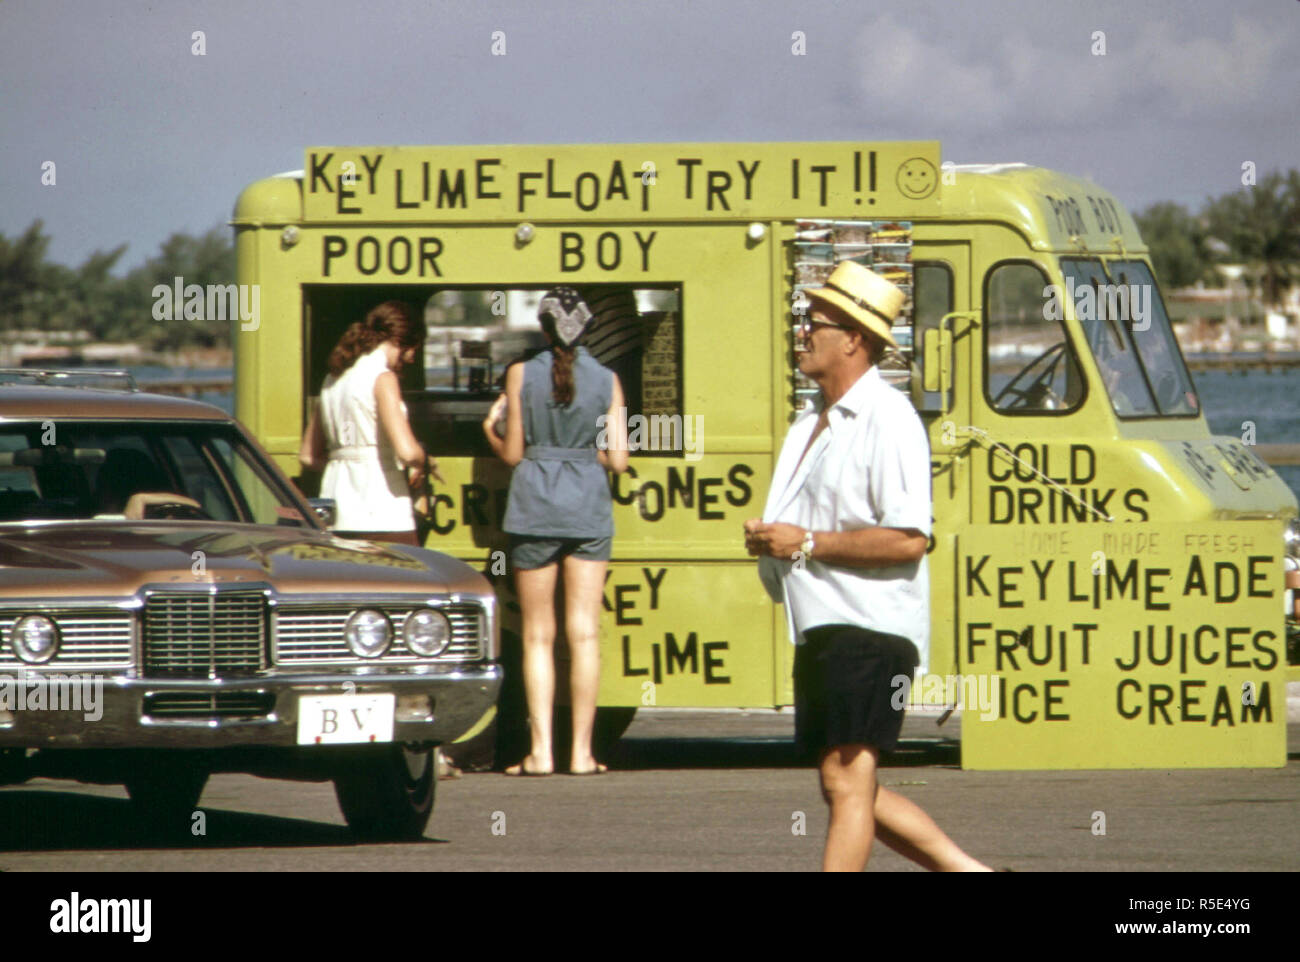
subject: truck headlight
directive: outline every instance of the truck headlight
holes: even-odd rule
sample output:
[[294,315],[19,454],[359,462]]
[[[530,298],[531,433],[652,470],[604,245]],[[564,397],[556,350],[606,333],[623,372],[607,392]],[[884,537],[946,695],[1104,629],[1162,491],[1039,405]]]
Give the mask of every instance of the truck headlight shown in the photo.
[[452,630],[449,620],[440,612],[424,607],[410,613],[404,622],[402,630],[403,639],[409,650],[420,656],[431,657],[441,654],[451,642]]
[[10,630],[10,643],[16,654],[22,661],[33,664],[46,663],[54,657],[59,648],[60,638],[57,626],[50,618],[40,615],[26,615],[16,620]]
[[344,633],[345,639],[351,651],[361,657],[372,658],[380,657],[388,648],[392,637],[392,628],[390,622],[383,613],[373,610],[361,610],[352,614],[345,623]]

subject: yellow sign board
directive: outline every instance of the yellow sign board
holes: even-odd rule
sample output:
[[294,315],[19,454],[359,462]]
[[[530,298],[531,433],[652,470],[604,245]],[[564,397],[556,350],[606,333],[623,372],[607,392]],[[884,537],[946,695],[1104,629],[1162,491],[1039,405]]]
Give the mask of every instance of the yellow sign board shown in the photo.
[[511,218],[526,221],[790,218],[858,212],[866,219],[884,210],[892,219],[937,212],[941,187],[939,142],[862,142],[669,144],[461,147],[308,147],[304,165],[304,218],[306,222],[464,222]]
[[963,676],[988,680],[986,686],[966,685],[968,691],[989,691],[989,705],[963,705],[962,766],[975,769],[1280,767],[1286,762],[1286,700],[1280,521],[1217,522],[1016,527],[976,525],[957,539],[957,657]]

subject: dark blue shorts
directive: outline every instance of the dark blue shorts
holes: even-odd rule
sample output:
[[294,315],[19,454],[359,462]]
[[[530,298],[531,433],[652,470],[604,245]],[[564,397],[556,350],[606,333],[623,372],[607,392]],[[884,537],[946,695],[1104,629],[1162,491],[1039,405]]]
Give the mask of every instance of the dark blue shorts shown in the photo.
[[593,539],[571,538],[551,538],[511,534],[509,544],[510,563],[515,569],[530,570],[544,567],[571,555],[582,560],[608,561],[611,555],[612,539],[608,537]]
[[842,745],[860,744],[887,751],[893,750],[897,743],[914,674],[919,663],[919,652],[909,639],[852,625],[823,625],[804,631],[805,643],[796,647],[793,673],[796,714],[796,740],[801,757],[811,761],[819,760],[823,750]]

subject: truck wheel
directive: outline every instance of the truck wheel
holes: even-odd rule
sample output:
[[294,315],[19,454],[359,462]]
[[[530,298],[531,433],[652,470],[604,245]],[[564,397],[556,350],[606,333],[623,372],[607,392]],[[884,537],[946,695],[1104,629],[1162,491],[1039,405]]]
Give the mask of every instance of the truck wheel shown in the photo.
[[400,744],[379,746],[364,746],[346,756],[333,780],[337,800],[348,826],[358,838],[374,841],[416,840],[422,837],[433,810],[437,783],[433,748],[412,749]]
[[187,835],[195,811],[209,776],[208,771],[181,765],[162,763],[152,767],[131,772],[124,781],[136,820],[151,832],[167,836]]
[[616,749],[620,740],[634,719],[636,707],[617,706],[597,707],[593,733],[593,748],[598,758],[608,758]]

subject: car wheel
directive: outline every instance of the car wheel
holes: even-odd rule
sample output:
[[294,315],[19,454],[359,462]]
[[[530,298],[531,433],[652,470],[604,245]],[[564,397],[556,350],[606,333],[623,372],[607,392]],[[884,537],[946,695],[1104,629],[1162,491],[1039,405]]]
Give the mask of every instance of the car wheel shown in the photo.
[[20,748],[2,748],[0,752],[0,785],[6,785],[21,784],[29,779],[26,763],[26,749]]
[[206,770],[180,764],[159,763],[130,773],[125,780],[125,786],[137,821],[152,832],[165,835],[182,835],[187,833],[209,776]]
[[433,810],[437,783],[433,748],[412,749],[400,744],[379,746],[363,746],[348,754],[341,762],[342,768],[333,778],[336,797],[348,826],[358,838],[375,841],[415,840],[422,837]]

